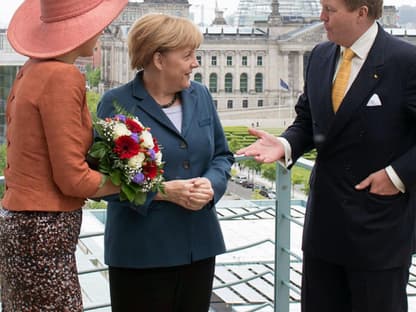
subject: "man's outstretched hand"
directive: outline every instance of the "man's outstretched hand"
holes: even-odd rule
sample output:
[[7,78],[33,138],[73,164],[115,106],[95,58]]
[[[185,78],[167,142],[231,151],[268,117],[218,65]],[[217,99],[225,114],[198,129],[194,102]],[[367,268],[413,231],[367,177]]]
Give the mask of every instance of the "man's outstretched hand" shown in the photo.
[[273,135],[262,130],[252,128],[247,129],[250,134],[258,138],[257,141],[246,147],[241,149],[236,152],[237,155],[242,155],[249,156],[253,157],[256,161],[264,163],[271,163],[284,158],[285,153],[283,144]]

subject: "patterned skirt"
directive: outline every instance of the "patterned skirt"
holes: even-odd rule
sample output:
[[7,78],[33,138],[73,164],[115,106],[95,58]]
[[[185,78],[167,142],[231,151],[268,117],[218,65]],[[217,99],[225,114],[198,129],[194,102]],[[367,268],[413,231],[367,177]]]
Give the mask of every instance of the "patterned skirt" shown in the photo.
[[82,219],[82,211],[64,212],[13,212],[0,208],[0,279],[2,312],[34,312],[38,311],[71,312],[82,311],[82,297],[77,274],[75,252]]

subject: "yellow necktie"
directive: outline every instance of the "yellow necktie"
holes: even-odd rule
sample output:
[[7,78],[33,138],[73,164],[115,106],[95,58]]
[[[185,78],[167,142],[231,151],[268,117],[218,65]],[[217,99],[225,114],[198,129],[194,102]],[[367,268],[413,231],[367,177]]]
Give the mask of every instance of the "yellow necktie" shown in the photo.
[[352,60],[355,54],[350,48],[346,48],[343,53],[342,62],[340,66],[333,85],[332,90],[332,99],[333,109],[336,113],[343,99],[348,83],[350,75],[351,70],[351,66]]

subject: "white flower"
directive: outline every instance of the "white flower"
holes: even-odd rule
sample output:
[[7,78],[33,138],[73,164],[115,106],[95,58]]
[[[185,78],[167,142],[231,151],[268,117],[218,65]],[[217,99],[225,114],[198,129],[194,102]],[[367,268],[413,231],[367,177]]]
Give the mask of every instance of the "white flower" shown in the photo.
[[160,151],[155,154],[155,159],[156,163],[158,166],[161,165],[162,161],[162,154]]
[[142,167],[142,164],[145,159],[145,154],[143,153],[138,153],[138,154],[134,156],[128,160],[128,166],[131,168],[137,169]]
[[121,136],[129,136],[131,135],[131,131],[129,130],[128,129],[124,123],[116,123],[114,126],[113,138],[116,139]]
[[142,146],[149,149],[152,149],[154,146],[153,138],[150,132],[148,131],[143,131],[140,137],[143,141]]

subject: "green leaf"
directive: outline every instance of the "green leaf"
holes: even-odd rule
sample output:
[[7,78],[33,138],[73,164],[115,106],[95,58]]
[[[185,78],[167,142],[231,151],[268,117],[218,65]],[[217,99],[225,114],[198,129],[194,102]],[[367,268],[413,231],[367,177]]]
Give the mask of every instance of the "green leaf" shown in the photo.
[[121,193],[124,193],[127,198],[130,202],[133,202],[135,198],[135,194],[134,189],[133,189],[126,184],[122,184],[121,187]]
[[106,159],[102,159],[99,165],[99,171],[104,174],[110,175],[111,169],[111,167],[109,163],[108,159],[104,158]]
[[121,191],[120,194],[120,201],[124,201],[128,200],[126,195],[125,195],[123,191]]
[[119,170],[115,170],[111,172],[109,172],[112,183],[118,186],[121,184],[121,171]]
[[91,147],[89,153],[90,156],[97,159],[100,159],[106,156],[106,155],[110,149],[106,143],[101,141],[97,142],[95,142]]
[[128,117],[132,117],[132,114],[123,107],[117,100],[113,100],[113,106],[116,114],[122,114]]
[[136,193],[136,194],[134,198],[134,204],[137,205],[142,205],[146,200],[146,193],[140,192]]

